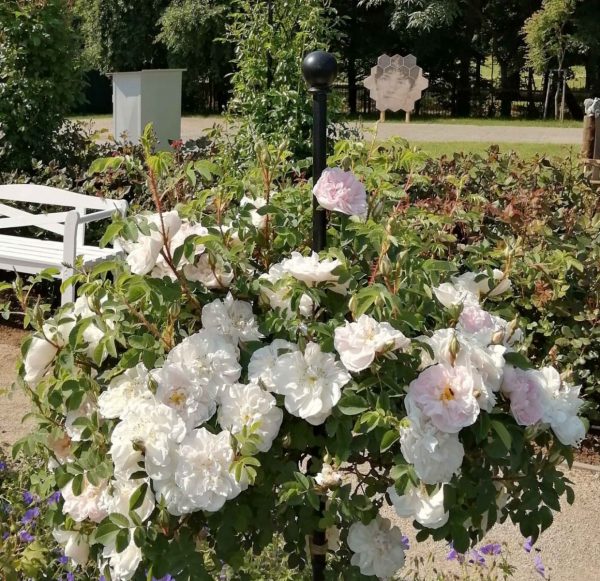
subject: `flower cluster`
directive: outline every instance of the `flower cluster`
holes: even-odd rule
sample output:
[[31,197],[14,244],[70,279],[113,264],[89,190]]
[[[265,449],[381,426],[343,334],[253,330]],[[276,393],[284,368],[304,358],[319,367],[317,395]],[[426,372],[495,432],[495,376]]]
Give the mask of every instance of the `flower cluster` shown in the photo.
[[[345,221],[341,247],[326,255],[286,247],[285,238],[295,236],[291,228],[280,239],[269,217],[274,208],[265,198],[245,196],[233,209],[234,217],[219,216],[220,223],[194,221],[175,211],[135,218],[136,237],[124,227],[119,230],[126,255],[114,279],[89,276],[78,301],[42,323],[27,345],[20,377],[45,398],[49,412],[47,447],[53,452],[50,465],[61,494],[55,537],[74,566],[96,561],[116,579],[130,579],[169,545],[180,542],[189,552],[202,545],[222,557],[215,545],[226,537],[232,556],[237,541],[262,543],[255,520],[270,534],[278,526],[290,545],[309,517],[327,533],[328,546],[365,574],[389,579],[403,565],[407,548],[404,536],[379,513],[386,501],[399,517],[412,518],[420,529],[450,541],[459,528],[476,537],[513,508],[509,502],[522,494],[515,482],[535,474],[526,463],[515,467],[507,461],[513,432],[522,446],[554,446],[558,454],[584,437],[579,389],[568,384],[552,366],[533,370],[524,356],[523,337],[516,320],[508,321],[489,309],[512,287],[508,274],[499,270],[462,273],[441,284],[423,268],[413,286],[402,273],[394,282],[387,275],[397,267],[381,253],[397,242],[380,243],[381,230],[363,220]],[[315,185],[314,193],[323,208],[359,216],[368,215],[365,188],[349,172],[330,170]],[[455,499],[461,478],[478,488],[482,477],[485,500]],[[420,248],[398,272],[415,272],[423,262]],[[383,282],[374,282],[383,268]]]

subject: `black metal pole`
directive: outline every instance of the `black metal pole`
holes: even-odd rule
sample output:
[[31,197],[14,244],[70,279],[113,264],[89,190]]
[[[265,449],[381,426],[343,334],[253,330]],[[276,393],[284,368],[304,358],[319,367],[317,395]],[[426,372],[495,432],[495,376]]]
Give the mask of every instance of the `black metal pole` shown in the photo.
[[[307,55],[302,64],[302,71],[309,87],[309,91],[313,96],[313,133],[312,137],[313,149],[313,185],[317,182],[326,166],[327,96],[329,92],[337,74],[337,63],[335,57],[329,53],[322,51],[314,51]],[[317,252],[323,250],[326,246],[327,215],[313,196],[313,230],[312,249]]]
[[[337,73],[337,63],[334,56],[323,51],[316,51],[308,54],[302,64],[302,71],[313,97],[313,133],[312,137],[313,153],[313,185],[317,182],[326,166],[327,150],[326,136],[327,122],[327,96]],[[313,581],[324,581],[326,568],[327,540],[325,531],[318,529],[313,532],[310,541],[310,549]],[[327,215],[324,209],[320,208],[316,199],[313,195],[312,249],[317,252],[323,250],[326,246]],[[321,425],[315,429],[315,435],[325,435]],[[324,514],[325,502],[321,499],[320,506],[320,514]]]

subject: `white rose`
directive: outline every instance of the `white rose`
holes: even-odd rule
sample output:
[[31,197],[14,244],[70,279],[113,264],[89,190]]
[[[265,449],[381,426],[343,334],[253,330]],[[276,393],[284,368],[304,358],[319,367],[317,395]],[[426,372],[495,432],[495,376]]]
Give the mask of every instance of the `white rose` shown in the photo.
[[208,253],[205,252],[198,257],[194,264],[186,264],[183,268],[183,273],[188,280],[202,283],[205,286],[210,289],[222,289],[227,288],[231,285],[234,275],[230,265],[226,264],[219,258],[212,260]]
[[77,496],[74,493],[72,488],[73,480],[70,481],[60,490],[64,500],[63,511],[77,522],[81,522],[87,519],[97,523],[101,522],[108,515],[103,506],[101,500],[107,485],[107,481],[103,481],[97,486],[92,485],[84,475],[81,494]]
[[272,343],[255,351],[252,355],[248,367],[248,379],[252,382],[261,382],[266,389],[273,391],[274,385],[272,377],[272,373],[278,358],[283,352],[295,352],[300,350],[297,345],[288,341],[280,339],[274,339]]
[[358,567],[363,575],[368,576],[374,575],[380,579],[391,579],[404,564],[405,558],[403,537],[399,528],[392,526],[389,520],[378,515],[368,525],[364,525],[360,522],[355,522],[350,526],[347,539],[348,546],[353,553],[351,564]]
[[130,406],[135,405],[140,398],[145,399],[152,399],[152,394],[148,387],[148,371],[143,363],[139,363],[135,367],[128,369],[124,372],[111,380],[107,390],[100,394],[98,401],[98,409],[101,416],[112,419],[117,418],[122,418],[126,413]]
[[321,471],[315,476],[315,480],[318,485],[325,488],[329,489],[334,488],[342,484],[342,475],[331,466],[331,464],[323,463]]
[[415,471],[421,480],[427,484],[434,484],[448,482],[452,479],[453,475],[459,472],[464,456],[464,448],[458,437],[458,434],[451,434],[440,431],[421,414],[417,412],[408,417],[409,425],[400,429],[400,439],[402,454],[407,461],[414,465]]
[[258,324],[252,311],[252,305],[246,301],[234,300],[230,292],[224,300],[216,299],[203,307],[201,316],[203,328],[212,330],[230,338],[234,344],[252,341],[256,341],[263,337],[258,328]]
[[55,358],[58,351],[57,347],[43,338],[39,337],[33,337],[24,359],[24,380],[32,386],[38,383],[48,371]]
[[133,274],[143,275],[152,271],[156,264],[160,252],[163,246],[163,242],[160,238],[153,236],[146,236],[140,235],[137,242],[131,245],[131,249],[127,256],[126,260]]
[[306,347],[304,354],[296,352],[283,355],[278,358],[272,373],[273,391],[284,396],[284,404],[289,413],[302,418],[313,425],[318,425],[324,422],[340,399],[342,387],[351,380],[350,375],[335,358],[332,354],[322,352],[319,345],[311,342]]
[[371,317],[363,314],[353,323],[346,322],[344,326],[335,328],[334,345],[340,356],[342,362],[349,371],[359,372],[370,366],[374,360],[376,355],[386,350],[406,349],[410,344],[410,340],[386,322],[380,323]]
[[81,441],[83,432],[85,428],[83,426],[75,425],[76,420],[83,417],[88,418],[97,410],[97,405],[90,397],[86,395],[78,409],[70,411],[65,415],[65,430],[72,441]]
[[179,453],[179,459],[175,472],[175,481],[187,498],[193,510],[205,510],[211,512],[219,510],[227,500],[234,498],[241,492],[242,486],[235,479],[230,470],[230,466],[234,458],[234,453],[230,443],[231,435],[226,430],[217,435],[212,434],[203,428],[199,428],[188,435],[181,445]]
[[89,537],[77,531],[69,531],[57,529],[54,529],[52,533],[56,541],[63,546],[64,553],[75,565],[79,565],[83,567],[86,565],[89,557]]
[[274,396],[260,388],[257,384],[251,383],[247,385],[237,384],[225,387],[221,394],[218,415],[218,421],[222,428],[228,430],[233,434],[240,433],[244,427],[250,428],[254,424],[258,425],[255,431],[261,440],[257,447],[261,452],[267,452],[271,447],[273,442],[279,431],[283,417],[283,411],[277,407]]
[[339,277],[332,272],[342,264],[338,259],[326,259],[320,260],[319,255],[315,252],[306,258],[297,252],[292,252],[290,259],[284,259],[281,263],[282,269],[298,280],[305,282],[307,285],[312,286],[316,283],[323,282],[331,282],[336,283]]
[[131,540],[128,546],[123,551],[119,553],[116,548],[114,541],[104,547],[102,557],[108,560],[110,566],[112,579],[122,581],[127,581],[131,579],[136,572],[138,567],[142,560],[142,550]]
[[[130,500],[135,491],[144,483],[149,484],[147,480],[140,479],[136,480],[125,480],[119,479],[111,482],[110,486],[105,490],[101,500],[102,505],[108,514],[118,513],[127,518],[130,522],[130,526],[136,526],[129,516],[130,508]],[[134,510],[142,522],[146,521],[150,516],[154,510],[155,506],[154,496],[150,487],[147,487],[142,504]]]
[[393,485],[387,491],[393,506],[398,516],[406,518],[413,518],[422,525],[427,528],[436,529],[445,525],[449,518],[449,513],[444,511],[444,500],[443,487],[441,487],[431,496],[428,495],[424,488],[411,488],[401,496],[398,495]]
[[250,210],[250,215],[251,221],[254,227],[258,229],[264,229],[266,225],[267,219],[267,215],[263,215],[259,214],[257,210],[258,210],[266,205],[266,199],[262,197],[258,197],[253,199],[244,195],[240,201],[240,207],[248,206],[255,209]]
[[[258,278],[270,282],[274,288],[267,287],[265,284],[261,285],[261,293],[268,299],[270,304],[273,309],[279,309],[285,312],[289,318],[295,315],[291,308],[291,301],[289,287],[285,279],[289,274],[284,270],[282,265],[278,263],[271,266],[268,273],[264,273]],[[308,294],[304,293],[299,301],[298,310],[301,316],[308,317],[313,313],[314,307],[314,303]]]

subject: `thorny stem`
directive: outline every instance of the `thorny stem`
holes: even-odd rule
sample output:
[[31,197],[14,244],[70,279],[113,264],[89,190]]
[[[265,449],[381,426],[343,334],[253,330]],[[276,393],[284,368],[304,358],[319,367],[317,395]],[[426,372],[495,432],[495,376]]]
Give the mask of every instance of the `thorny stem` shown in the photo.
[[176,277],[181,286],[182,290],[194,308],[201,313],[202,309],[202,305],[193,294],[190,289],[186,279],[183,277],[174,264],[171,254],[168,235],[165,228],[161,201],[158,191],[158,187],[154,171],[148,166],[149,186],[159,217],[161,225],[161,233],[163,240],[163,247],[161,254],[165,260],[170,269]]
[[171,337],[169,335],[166,339],[156,325],[148,320],[143,313],[139,311],[123,296],[121,298],[127,307],[129,311],[139,322],[143,324],[154,337],[164,345],[167,351],[171,350],[173,346]]

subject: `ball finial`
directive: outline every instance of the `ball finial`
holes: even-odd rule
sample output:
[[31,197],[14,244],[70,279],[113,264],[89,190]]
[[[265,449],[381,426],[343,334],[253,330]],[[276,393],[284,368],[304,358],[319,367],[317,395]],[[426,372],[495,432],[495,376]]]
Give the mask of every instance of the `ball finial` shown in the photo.
[[319,50],[309,53],[304,59],[302,63],[302,69],[303,75],[310,88],[318,90],[328,89],[334,81],[337,75],[337,61],[333,55],[324,51]]

